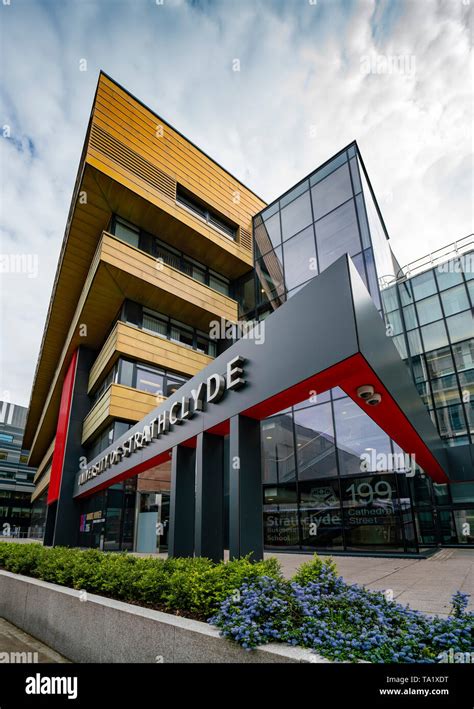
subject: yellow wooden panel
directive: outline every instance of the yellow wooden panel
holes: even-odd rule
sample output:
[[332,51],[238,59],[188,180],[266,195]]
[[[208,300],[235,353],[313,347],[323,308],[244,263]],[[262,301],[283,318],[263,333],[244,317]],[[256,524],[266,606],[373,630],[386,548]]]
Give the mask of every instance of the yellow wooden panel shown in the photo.
[[38,467],[34,476],[33,482],[36,483],[39,479],[51,461],[54,450],[55,443],[55,439],[54,437],[44,456]]
[[43,477],[36,486],[31,496],[31,502],[33,502],[42,495],[44,491],[48,488],[50,480],[51,468],[48,469]]
[[[108,130],[117,134],[138,152],[142,151],[144,156],[152,159],[181,183],[220,211],[228,210],[242,214],[236,221],[244,226],[249,224],[252,216],[264,207],[265,203],[234,177],[176,131],[167,123],[144,106],[106,76],[100,75],[93,120],[106,125]],[[239,202],[234,205],[233,196],[237,190],[240,196]],[[162,134],[157,135],[157,127],[162,126]]]
[[155,395],[118,384],[112,384],[95,404],[84,420],[83,426],[82,443],[84,444],[113,420],[117,418],[131,422],[138,422],[163,401],[165,397]]
[[212,361],[211,357],[180,344],[142,330],[136,326],[118,321],[97,357],[91,369],[89,378],[88,393],[92,392],[95,386],[111,368],[119,356],[123,356],[139,361],[151,364],[192,377]]

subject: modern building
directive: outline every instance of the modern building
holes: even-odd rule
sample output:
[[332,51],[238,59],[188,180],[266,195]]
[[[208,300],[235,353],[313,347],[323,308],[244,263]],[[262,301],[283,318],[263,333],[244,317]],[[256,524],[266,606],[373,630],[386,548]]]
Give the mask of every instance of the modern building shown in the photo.
[[[473,374],[474,369],[473,278],[473,240],[469,237],[407,269],[401,269],[390,249],[388,235],[356,143],[349,145],[269,205],[106,75],[101,73],[89,123],[34,380],[25,438],[30,464],[37,467],[34,511],[45,526],[45,543],[147,551],[169,548],[171,553],[200,553],[219,558],[224,545],[235,555],[259,547],[261,536],[267,549],[410,553],[441,544],[473,544],[474,536]],[[226,324],[251,322],[257,326],[241,339],[225,337]],[[360,399],[363,381],[369,382],[368,400]],[[253,366],[248,383],[241,372]],[[207,390],[207,404],[197,396]]]
[[7,401],[0,401],[0,536],[8,536],[23,537],[36,535],[35,521],[31,519],[32,507],[32,493],[34,494],[34,482],[35,470],[27,466],[28,456],[22,445],[23,433],[27,415],[27,408]]

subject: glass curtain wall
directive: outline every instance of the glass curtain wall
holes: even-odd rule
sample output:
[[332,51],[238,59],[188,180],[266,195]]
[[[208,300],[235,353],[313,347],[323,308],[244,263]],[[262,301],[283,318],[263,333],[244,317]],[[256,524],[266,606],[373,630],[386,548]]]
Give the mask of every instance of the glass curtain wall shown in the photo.
[[[409,364],[413,369],[419,393],[428,405],[443,437],[462,443],[470,441],[469,425],[472,420],[472,398],[466,399],[473,386],[472,275],[448,276],[440,274],[415,278],[406,284],[404,294],[378,287],[392,280],[399,269],[391,254],[384,225],[355,145],[341,152],[254,218],[255,272],[241,279],[235,290],[242,318],[263,319],[343,254],[349,253],[387,325],[403,358],[414,352]],[[469,535],[459,536],[459,529],[466,529],[474,512],[470,509],[452,508],[452,489],[462,487],[433,485],[418,467],[414,476],[404,452],[340,389],[335,389],[262,421],[265,545],[270,548],[409,552],[434,543],[469,543]]]

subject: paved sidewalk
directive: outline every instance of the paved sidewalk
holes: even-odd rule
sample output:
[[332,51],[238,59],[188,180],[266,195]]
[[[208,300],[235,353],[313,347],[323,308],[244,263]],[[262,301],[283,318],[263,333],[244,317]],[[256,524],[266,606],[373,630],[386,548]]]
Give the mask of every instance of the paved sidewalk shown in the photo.
[[68,663],[68,660],[35,638],[29,635],[4,619],[0,617],[0,655],[2,663]]
[[[469,609],[474,611],[474,549],[458,549],[443,549],[427,559],[401,559],[337,556],[333,557],[339,573],[347,582],[361,584],[373,590],[393,590],[393,600],[429,614],[449,615],[451,604],[451,597],[457,590],[471,594]],[[276,556],[282,565],[283,572],[286,577],[292,576],[299,565],[310,558],[306,555],[296,554],[265,554],[265,557]]]

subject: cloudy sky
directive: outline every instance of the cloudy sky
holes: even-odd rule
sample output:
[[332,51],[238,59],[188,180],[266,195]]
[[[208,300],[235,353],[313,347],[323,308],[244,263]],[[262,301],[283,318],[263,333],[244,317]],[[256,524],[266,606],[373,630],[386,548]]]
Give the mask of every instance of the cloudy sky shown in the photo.
[[[2,75],[0,81],[1,123],[1,254],[23,254],[23,273],[1,273],[0,395],[27,406],[70,199],[99,70],[103,69],[269,202],[354,138],[359,143],[399,261],[403,264],[472,232],[472,179],[471,168],[472,120],[469,36],[474,0],[153,0],[1,0],[0,5]],[[402,57],[394,67],[388,60]]]

